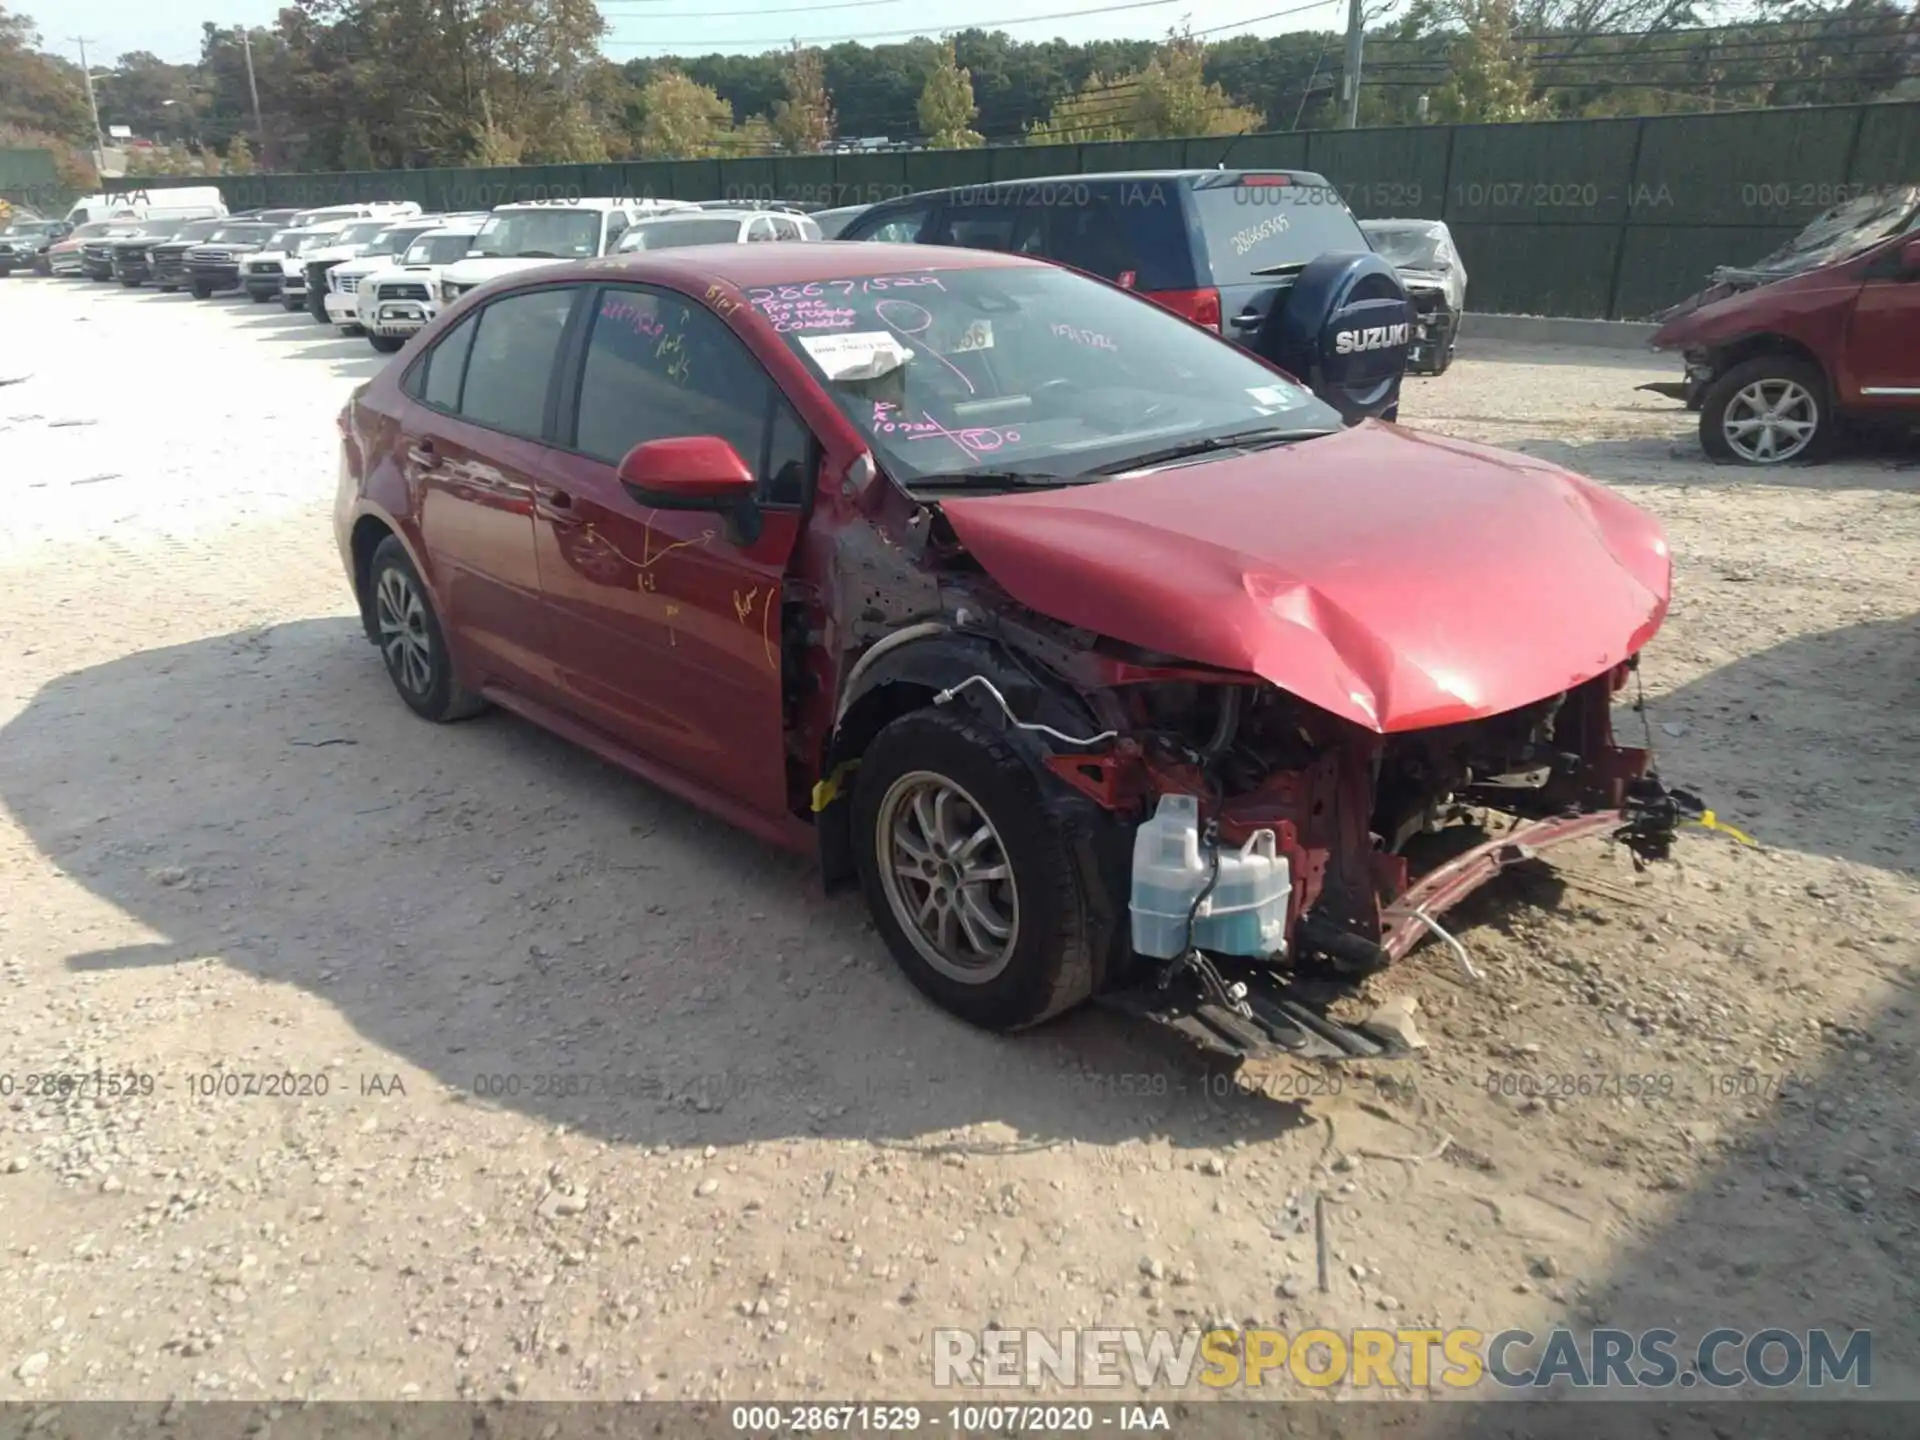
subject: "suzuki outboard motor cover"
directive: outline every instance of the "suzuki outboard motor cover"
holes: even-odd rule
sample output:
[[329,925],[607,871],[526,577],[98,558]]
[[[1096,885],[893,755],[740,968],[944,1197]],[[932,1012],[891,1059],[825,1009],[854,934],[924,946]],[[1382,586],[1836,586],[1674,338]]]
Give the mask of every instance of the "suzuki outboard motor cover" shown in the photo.
[[1287,293],[1273,304],[1249,348],[1289,372],[1340,413],[1349,425],[1368,418],[1395,419],[1413,338],[1414,308],[1395,266],[1373,252],[1331,252],[1315,258],[1302,269]]

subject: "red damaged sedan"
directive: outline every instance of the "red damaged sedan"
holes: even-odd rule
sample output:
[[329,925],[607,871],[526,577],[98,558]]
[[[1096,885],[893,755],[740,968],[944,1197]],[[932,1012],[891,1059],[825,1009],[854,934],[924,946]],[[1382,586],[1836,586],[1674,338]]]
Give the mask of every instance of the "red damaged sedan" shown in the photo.
[[1097,995],[1228,1053],[1361,1057],[1393,1046],[1325,1018],[1326,988],[1400,958],[1455,901],[1509,863],[1577,834],[1617,834],[1640,856],[1662,857],[1693,802],[1661,787],[1646,751],[1615,744],[1610,713],[1668,606],[1670,553],[1657,523],[1601,486],[1531,458],[1368,421],[1352,428],[1289,376],[1141,298],[1072,271],[1006,254],[864,243],[856,246],[716,246],[544,266],[497,281],[451,306],[345,408],[337,538],[364,623],[405,703],[436,722],[500,705],[770,840],[817,854],[829,885],[857,879],[890,950],[920,989],[969,1022],[1017,1029]]

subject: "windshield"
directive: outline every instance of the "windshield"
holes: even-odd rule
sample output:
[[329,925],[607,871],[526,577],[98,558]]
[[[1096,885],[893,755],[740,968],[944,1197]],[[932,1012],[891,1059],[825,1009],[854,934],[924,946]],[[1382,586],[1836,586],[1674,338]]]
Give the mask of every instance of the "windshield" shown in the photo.
[[171,238],[183,228],[185,221],[153,221],[142,225],[132,232],[135,237],[147,239],[160,239]]
[[661,221],[636,225],[620,238],[619,251],[652,251],[692,245],[734,243],[740,239],[741,223],[738,218]]
[[1421,270],[1443,271],[1452,263],[1454,256],[1446,227],[1438,222],[1363,222],[1362,229],[1375,251],[1395,266]]
[[222,222],[216,221],[197,221],[183,225],[171,238],[175,243],[205,240],[221,228]]
[[246,224],[234,225],[222,225],[206,238],[213,242],[222,243],[248,243],[263,242],[269,238],[273,232],[270,227],[266,227],[255,224]]
[[361,246],[370,243],[390,228],[391,221],[362,221],[348,225],[339,235],[335,243],[344,246]]
[[53,230],[59,222],[41,220],[16,220],[7,225],[4,229],[0,229],[0,234],[11,235],[33,235],[47,233]]
[[71,240],[80,240],[97,237],[111,233],[116,228],[109,222],[89,222],[76,227],[67,238]]
[[1242,284],[1275,267],[1299,267],[1328,251],[1364,251],[1372,249],[1336,190],[1329,186],[1243,182],[1231,185],[1196,187],[1192,193],[1217,284]]
[[601,225],[601,211],[547,208],[495,213],[473,239],[470,254],[483,257],[569,258],[598,254]]
[[404,252],[413,241],[429,227],[415,225],[410,227],[392,227],[384,230],[374,238],[367,248],[366,257],[395,256]]
[[297,255],[340,243],[341,230],[327,230],[304,234],[294,239],[291,253]]
[[1329,433],[1340,429],[1340,417],[1306,390],[1236,348],[1154,304],[1054,267],[943,269],[746,290],[748,299],[819,378],[892,476],[908,485],[933,477],[960,477],[1012,470],[1026,477],[1072,478],[1169,448],[1257,431]]
[[436,265],[449,265],[465,257],[475,238],[466,234],[428,236],[416,241],[407,249],[402,262],[407,266]]
[[275,233],[269,241],[266,248],[277,251],[289,251],[297,242],[299,238],[299,232],[292,230],[282,230]]

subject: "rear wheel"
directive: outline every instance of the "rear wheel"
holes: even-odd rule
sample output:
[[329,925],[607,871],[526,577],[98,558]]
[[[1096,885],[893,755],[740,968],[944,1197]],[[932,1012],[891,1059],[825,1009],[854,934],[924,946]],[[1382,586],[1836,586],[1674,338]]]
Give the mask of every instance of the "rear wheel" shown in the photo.
[[904,716],[883,729],[861,757],[851,814],[856,863],[874,921],[897,962],[919,989],[956,1016],[989,1029],[1010,1030],[1036,1024],[1085,1000],[1096,990],[1104,969],[1092,909],[1070,835],[1058,812],[1047,806],[1036,771],[1003,740],[970,717],[943,710],[923,710]]
[[402,543],[390,534],[375,550],[369,570],[369,600],[377,643],[392,682],[405,703],[420,716],[440,723],[473,716],[488,707],[483,698],[459,686],[446,641],[429,595]]
[[1814,460],[1826,449],[1835,428],[1824,375],[1817,366],[1789,354],[1763,355],[1731,367],[1708,386],[1701,404],[1699,434],[1704,451],[1718,461],[1761,467]]
[[384,354],[397,353],[404,345],[405,341],[403,337],[369,334],[368,338],[373,348],[377,351]]

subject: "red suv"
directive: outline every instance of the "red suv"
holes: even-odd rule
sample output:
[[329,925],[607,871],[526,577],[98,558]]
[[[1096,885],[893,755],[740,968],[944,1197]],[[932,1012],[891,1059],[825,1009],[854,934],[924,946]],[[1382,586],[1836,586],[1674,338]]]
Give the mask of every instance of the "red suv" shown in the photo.
[[1715,459],[1760,467],[1819,458],[1846,422],[1910,424],[1920,421],[1920,234],[1907,230],[1848,258],[1702,303],[1666,321],[1651,341],[1655,349],[1683,351],[1687,379],[1677,384],[1641,387],[1677,395],[1700,412],[1699,433],[1703,449]]
[[[1439,926],[1434,917],[1505,863],[1572,835],[1617,830],[1646,854],[1664,853],[1678,803],[1646,775],[1647,753],[1613,743],[1609,710],[1667,609],[1670,557],[1657,523],[1609,491],[1538,460],[1370,421],[1353,428],[1295,381],[1232,344],[1110,284],[1017,255],[878,244],[699,247],[545,266],[496,281],[451,305],[345,407],[337,540],[365,624],[406,704],[443,722],[497,703],[770,840],[817,854],[830,883],[859,876],[880,932],[915,983],[969,1021],[1010,1029],[1128,986],[1233,1045],[1312,1051],[1327,1038],[1288,1009],[1287,974],[1308,959],[1373,970]],[[1141,875],[1189,877],[1184,944],[1138,956],[1135,941],[1158,915]],[[1495,836],[1475,828],[1481,806],[1533,821]],[[1134,854],[1161,803],[1163,854]]]

